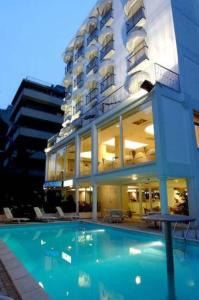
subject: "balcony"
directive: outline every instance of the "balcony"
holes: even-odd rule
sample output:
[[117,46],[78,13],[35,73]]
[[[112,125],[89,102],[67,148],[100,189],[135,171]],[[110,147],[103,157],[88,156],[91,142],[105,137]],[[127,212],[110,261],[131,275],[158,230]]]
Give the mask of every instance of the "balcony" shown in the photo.
[[93,102],[94,99],[97,99],[98,95],[98,88],[94,88],[94,89],[90,91],[88,95],[86,97],[86,105],[91,104],[89,103]]
[[145,61],[146,60],[148,60],[148,48],[145,42],[142,42],[137,48],[136,46],[135,52],[129,57],[127,62],[128,66],[128,72],[129,72],[138,65]]
[[86,68],[86,72],[87,74],[93,70],[93,71],[95,74],[98,70],[98,65],[99,67],[98,61],[98,57],[94,57],[89,63]]
[[65,101],[69,100],[71,98],[72,92],[72,85],[68,86],[67,90],[66,88],[65,97]]
[[68,62],[65,68],[65,75],[68,73],[72,73],[73,65],[73,61],[72,60]]
[[73,55],[73,50],[69,49],[67,49],[64,54],[64,62],[66,63],[72,59]]
[[83,58],[84,54],[84,46],[81,46],[77,51],[75,55],[75,60],[77,61],[79,57],[80,59],[81,55]]
[[81,111],[82,105],[82,101],[78,102],[73,108],[73,115],[74,115]]
[[87,47],[93,40],[96,41],[98,40],[98,30],[96,27],[90,34],[87,39]]
[[141,9],[138,9],[136,13],[127,21],[126,26],[126,33],[128,34],[135,26],[139,27],[143,27],[144,24],[146,19],[145,16],[144,12],[144,8],[142,7],[139,8]]
[[84,75],[85,74],[81,73],[75,78],[74,83],[74,85],[78,88],[82,88],[84,84]]
[[101,29],[106,25],[110,26],[110,24],[113,19],[113,17],[112,8],[106,12],[105,15],[103,15],[100,21],[100,29]]
[[108,54],[114,50],[114,42],[112,38],[101,50],[100,53],[100,59],[101,61],[108,56]]
[[104,92],[109,88],[114,85],[114,74],[108,74],[107,77],[104,78],[100,85],[100,92],[102,93]]

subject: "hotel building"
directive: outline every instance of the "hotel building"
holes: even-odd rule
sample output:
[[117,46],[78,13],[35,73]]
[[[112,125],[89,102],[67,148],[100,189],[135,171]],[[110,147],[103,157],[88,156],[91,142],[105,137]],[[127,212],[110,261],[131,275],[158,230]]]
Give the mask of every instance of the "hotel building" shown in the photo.
[[198,93],[199,71],[199,43],[195,42],[199,39],[199,24],[198,5],[196,1],[166,0],[99,0],[63,54],[63,58],[66,65],[64,81],[66,92],[64,102],[61,108],[64,112],[64,120],[61,131],[49,140],[46,150],[46,172],[45,189],[61,189],[64,198],[73,197],[76,204],[76,210],[81,216],[95,219],[105,216],[108,209],[122,209],[132,218],[139,218],[147,211],[160,210],[164,213],[178,211],[180,206],[186,206],[187,196],[189,213],[199,219],[199,108]]

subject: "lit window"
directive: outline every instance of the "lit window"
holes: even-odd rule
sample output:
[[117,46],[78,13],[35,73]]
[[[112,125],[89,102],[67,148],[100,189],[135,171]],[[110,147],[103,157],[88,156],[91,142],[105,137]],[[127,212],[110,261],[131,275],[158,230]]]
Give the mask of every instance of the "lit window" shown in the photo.
[[196,140],[197,146],[199,149],[199,112],[194,112],[194,122],[195,130]]

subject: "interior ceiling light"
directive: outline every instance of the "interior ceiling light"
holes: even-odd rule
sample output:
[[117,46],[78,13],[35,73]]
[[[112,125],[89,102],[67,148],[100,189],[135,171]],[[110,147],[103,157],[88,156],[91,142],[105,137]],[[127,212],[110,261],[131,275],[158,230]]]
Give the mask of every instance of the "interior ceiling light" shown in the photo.
[[91,159],[91,151],[87,151],[89,152],[81,152],[80,155],[81,158],[86,158]]
[[138,179],[137,175],[133,174],[132,176],[132,180],[134,180],[134,181]]
[[110,146],[115,146],[115,138],[112,138],[112,139],[105,141],[103,144]]
[[154,135],[154,125],[152,124],[150,125],[145,128],[145,132],[151,135]]
[[131,149],[135,150],[140,148],[145,147],[148,145],[143,143],[133,141],[125,140],[125,148],[130,149]]

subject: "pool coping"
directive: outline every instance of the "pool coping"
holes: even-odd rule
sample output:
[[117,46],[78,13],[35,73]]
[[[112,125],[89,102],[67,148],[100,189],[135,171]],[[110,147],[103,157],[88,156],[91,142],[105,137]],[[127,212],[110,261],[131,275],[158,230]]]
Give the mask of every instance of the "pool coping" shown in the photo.
[[17,258],[5,243],[1,240],[0,241],[0,259],[2,263],[4,268],[15,288],[21,300],[51,300],[47,293],[44,290],[33,278],[32,276],[23,265]]

